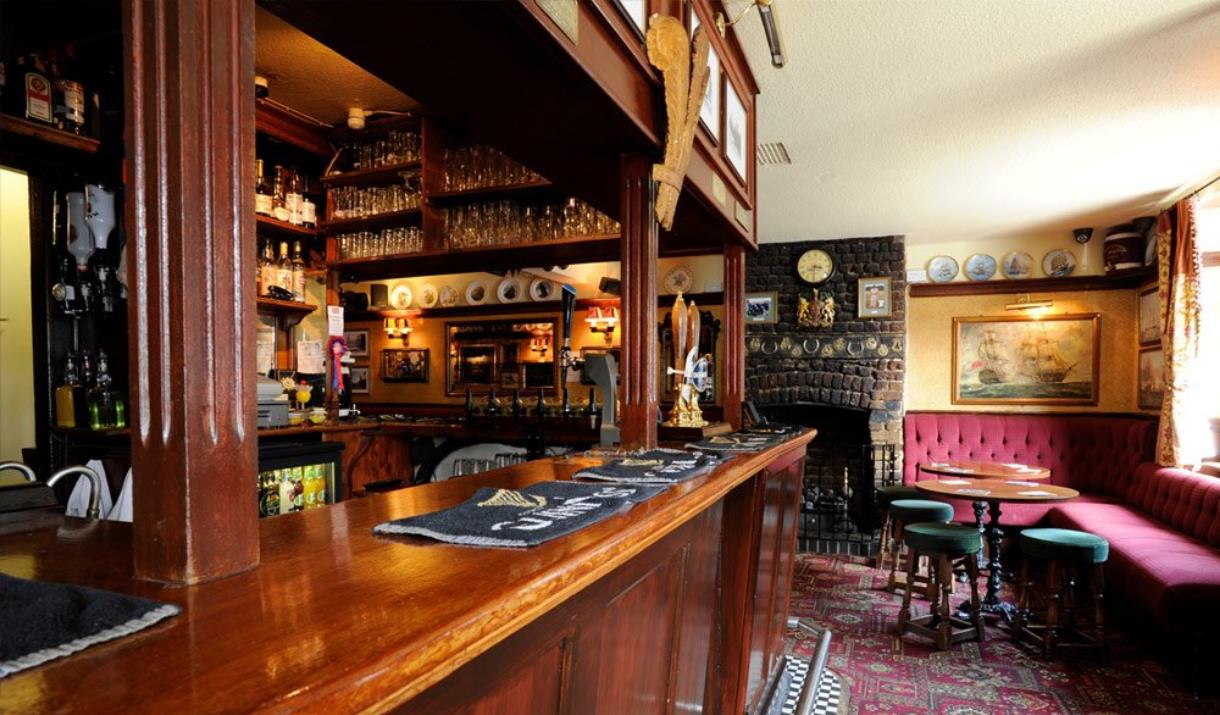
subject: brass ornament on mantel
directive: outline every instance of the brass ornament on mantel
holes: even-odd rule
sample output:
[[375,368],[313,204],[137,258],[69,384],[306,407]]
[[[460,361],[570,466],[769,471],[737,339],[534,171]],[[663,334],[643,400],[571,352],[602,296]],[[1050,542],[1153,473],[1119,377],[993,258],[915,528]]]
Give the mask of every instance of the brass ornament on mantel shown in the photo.
[[818,288],[812,290],[812,300],[807,299],[803,296],[798,296],[798,303],[796,320],[798,325],[802,327],[825,328],[833,327],[837,309],[833,296],[829,293],[823,298]]
[[674,404],[665,426],[700,428],[707,426],[698,403],[699,394],[706,388],[710,355],[700,355],[701,316],[694,301],[686,304],[681,293],[678,293],[671,311],[671,326],[674,343],[674,365],[667,367],[666,372],[681,377],[675,388]]
[[664,84],[667,120],[666,144],[663,164],[653,164],[653,177],[659,184],[655,207],[658,223],[667,230],[671,229],[678,199],[689,161],[691,148],[710,74],[708,64],[709,40],[701,24],[691,40],[681,20],[668,15],[654,14],[650,18],[646,41],[649,61],[662,72]]

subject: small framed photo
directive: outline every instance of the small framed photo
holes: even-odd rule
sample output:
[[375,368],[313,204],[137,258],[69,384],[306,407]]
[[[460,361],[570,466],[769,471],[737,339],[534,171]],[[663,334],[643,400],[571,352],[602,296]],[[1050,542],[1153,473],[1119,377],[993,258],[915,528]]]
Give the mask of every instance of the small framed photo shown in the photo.
[[1139,353],[1138,368],[1138,407],[1142,410],[1161,410],[1165,391],[1164,372],[1164,356],[1161,347],[1142,348]]
[[744,183],[750,181],[747,175],[748,137],[748,130],[746,109],[735,88],[725,75],[724,81],[725,115],[725,157]]
[[344,337],[347,343],[351,357],[365,357],[369,355],[369,332],[366,328],[361,330],[344,331]]
[[757,293],[747,293],[745,297],[745,323],[750,324],[775,324],[778,320],[778,297],[776,291]]
[[892,316],[891,290],[891,277],[887,276],[863,278],[858,279],[857,314],[858,318],[876,318]]
[[1138,297],[1138,324],[1139,342],[1141,346],[1155,346],[1160,344],[1161,330],[1158,288],[1155,284],[1141,290]]
[[429,348],[406,348],[404,349],[388,349],[382,350],[382,365],[381,378],[383,382],[410,383],[427,383],[429,379]]
[[349,368],[348,385],[352,394],[369,394],[369,368],[365,366],[363,367],[353,367]]
[[506,389],[517,389],[521,387],[521,373],[515,370],[502,370],[500,376],[500,387]]

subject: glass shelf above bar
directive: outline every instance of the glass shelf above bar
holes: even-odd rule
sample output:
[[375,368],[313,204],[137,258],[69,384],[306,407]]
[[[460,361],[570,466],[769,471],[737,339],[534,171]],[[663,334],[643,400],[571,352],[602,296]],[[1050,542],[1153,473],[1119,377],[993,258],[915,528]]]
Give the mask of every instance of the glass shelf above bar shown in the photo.
[[397,181],[402,173],[411,173],[419,171],[421,167],[421,161],[414,161],[332,174],[322,177],[321,182],[328,186],[368,186]]
[[617,260],[620,252],[620,237],[616,235],[598,235],[526,243],[447,250],[424,251],[406,254],[342,260],[330,263],[329,268],[348,280],[370,280],[467,272],[475,265],[492,266],[499,270],[534,266]]
[[356,232],[398,226],[411,225],[420,222],[422,213],[420,209],[414,208],[401,211],[387,212],[363,217],[337,220],[324,222],[320,228],[321,232],[330,234],[348,232]]

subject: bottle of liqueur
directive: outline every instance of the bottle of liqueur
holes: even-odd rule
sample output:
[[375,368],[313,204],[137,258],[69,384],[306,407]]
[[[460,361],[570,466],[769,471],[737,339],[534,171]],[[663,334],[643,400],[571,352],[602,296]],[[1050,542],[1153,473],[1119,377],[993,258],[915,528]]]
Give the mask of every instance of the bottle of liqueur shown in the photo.
[[263,249],[260,260],[259,265],[261,279],[260,282],[259,295],[268,295],[272,286],[279,285],[278,278],[278,266],[274,252],[274,246],[271,240],[268,239],[263,242]]
[[55,400],[56,422],[57,426],[63,428],[76,428],[76,416],[77,410],[75,401],[79,387],[79,377],[75,360],[73,354],[69,352],[65,359],[63,383],[55,391]]
[[280,241],[279,254],[279,259],[277,267],[277,280],[276,285],[285,291],[288,295],[292,295],[293,291],[293,270],[292,263],[289,257],[288,240]]
[[305,302],[306,280],[306,265],[302,255],[302,250],[300,241],[294,241],[292,259],[292,269],[293,299],[299,302]]
[[273,198],[273,190],[271,184],[267,180],[264,174],[264,163],[261,158],[256,161],[256,185],[255,208],[256,214],[270,217],[274,215]]
[[125,425],[125,411],[119,408],[117,396],[111,388],[112,384],[109,373],[108,360],[105,351],[99,351],[97,366],[97,380],[89,392],[88,403],[90,425],[91,429],[97,430],[117,428]]
[[70,43],[65,46],[62,60],[51,73],[54,77],[53,84],[55,101],[54,114],[56,127],[79,135],[84,132],[86,121],[86,98],[84,86],[74,78],[74,46]]
[[273,200],[273,216],[276,220],[287,222],[289,218],[289,212],[285,198],[285,188],[284,183],[285,173],[282,166],[276,165],[274,169]]
[[301,183],[302,197],[300,215],[302,225],[309,228],[316,228],[317,224],[317,208],[315,203],[306,191],[307,188],[304,182]]
[[295,169],[289,169],[286,182],[286,193],[285,200],[289,214],[288,219],[289,223],[296,225],[301,225],[302,221],[302,205],[301,180],[299,175]]
[[37,54],[31,53],[24,63],[24,69],[20,76],[21,84],[23,91],[23,111],[21,115],[27,119],[52,124],[54,123],[52,88],[41,59]]

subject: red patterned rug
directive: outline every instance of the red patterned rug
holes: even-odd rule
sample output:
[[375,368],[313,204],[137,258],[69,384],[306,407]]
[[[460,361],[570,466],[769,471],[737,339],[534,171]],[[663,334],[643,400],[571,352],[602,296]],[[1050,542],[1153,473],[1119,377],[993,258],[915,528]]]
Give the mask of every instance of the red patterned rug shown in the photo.
[[[966,642],[941,653],[916,636],[897,637],[892,634],[902,599],[883,590],[885,574],[852,558],[801,554],[796,563],[791,613],[817,628],[829,627],[834,635],[828,666],[843,678],[843,713],[970,715],[1078,714],[1101,715],[1220,713],[1220,700],[1196,700],[1177,677],[1120,633],[1116,635],[1108,664],[1083,653],[1048,662],[1013,644],[1006,629],[989,624],[985,643]],[[796,655],[808,658],[817,636],[805,629],[796,629],[791,647]],[[967,596],[965,585],[957,584],[957,597]],[[926,601],[918,600],[919,611],[927,607]]]

